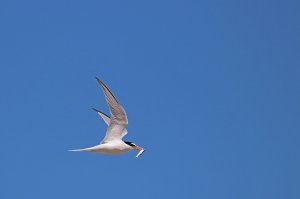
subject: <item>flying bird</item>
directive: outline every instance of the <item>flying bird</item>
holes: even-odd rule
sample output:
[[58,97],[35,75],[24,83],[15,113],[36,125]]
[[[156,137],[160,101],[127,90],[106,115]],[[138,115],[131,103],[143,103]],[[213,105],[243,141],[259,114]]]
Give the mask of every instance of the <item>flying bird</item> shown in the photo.
[[101,80],[96,77],[97,82],[99,83],[102,88],[108,105],[111,113],[111,118],[102,112],[94,108],[92,109],[97,112],[108,126],[104,139],[97,145],[92,147],[81,149],[69,150],[72,151],[85,152],[89,152],[109,154],[118,154],[128,152],[132,150],[137,150],[140,152],[136,155],[137,159],[145,150],[141,147],[132,142],[128,141],[123,141],[122,138],[128,133],[126,128],[128,124],[128,121],[126,113],[124,109],[109,89]]

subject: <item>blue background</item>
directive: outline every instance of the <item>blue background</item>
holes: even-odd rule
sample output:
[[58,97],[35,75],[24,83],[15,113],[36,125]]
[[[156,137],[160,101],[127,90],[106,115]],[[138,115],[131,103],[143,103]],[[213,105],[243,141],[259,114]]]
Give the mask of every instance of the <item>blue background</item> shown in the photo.
[[[195,1],[24,1],[1,0],[0,5],[0,143],[1,165],[0,198],[6,199],[15,198],[45,199],[62,198],[216,198],[241,198],[245,199],[286,198],[293,199],[300,198],[300,147],[299,143],[300,135],[300,36],[300,1],[268,1],[264,0],[244,1],[231,0]],[[95,107],[108,113],[108,109],[101,89],[95,80],[96,75],[109,86],[126,110],[129,118],[128,135],[124,138],[148,149],[140,159],[135,159],[136,152],[119,155],[108,155],[67,152],[70,149],[92,146],[98,144],[104,135],[106,126],[99,116],[89,108]]]

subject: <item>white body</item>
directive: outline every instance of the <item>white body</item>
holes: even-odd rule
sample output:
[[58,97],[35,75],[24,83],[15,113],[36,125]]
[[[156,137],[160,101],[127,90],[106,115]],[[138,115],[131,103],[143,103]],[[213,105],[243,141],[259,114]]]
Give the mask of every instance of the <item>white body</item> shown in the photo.
[[83,149],[71,150],[72,151],[92,152],[97,153],[114,154],[118,154],[128,152],[134,149],[134,148],[128,145],[121,140],[120,141],[116,141],[107,143],[101,144],[91,147]]

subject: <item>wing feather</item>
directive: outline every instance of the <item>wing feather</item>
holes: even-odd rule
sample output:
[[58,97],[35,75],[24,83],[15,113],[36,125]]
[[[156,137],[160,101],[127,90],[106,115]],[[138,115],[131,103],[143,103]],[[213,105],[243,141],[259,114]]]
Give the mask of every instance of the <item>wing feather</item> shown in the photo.
[[126,125],[128,124],[128,121],[126,113],[124,109],[114,96],[107,86],[99,79],[96,76],[96,78],[98,82],[101,86],[105,95],[107,103],[109,107],[112,117],[112,121],[119,124]]
[[98,113],[107,125],[111,124],[110,123],[110,117],[105,114],[104,113],[100,111],[95,108],[91,108]]
[[[96,77],[96,78],[98,82],[101,86],[105,96],[108,105],[110,110],[111,116],[109,123],[109,125],[104,138],[101,143],[103,143],[118,139],[118,140],[123,138],[122,137],[126,135],[127,133],[126,127],[128,123],[128,121],[126,113],[124,109],[109,89],[100,79]],[[105,120],[103,116],[107,119],[108,116],[107,116],[101,112],[96,110],[101,117]]]

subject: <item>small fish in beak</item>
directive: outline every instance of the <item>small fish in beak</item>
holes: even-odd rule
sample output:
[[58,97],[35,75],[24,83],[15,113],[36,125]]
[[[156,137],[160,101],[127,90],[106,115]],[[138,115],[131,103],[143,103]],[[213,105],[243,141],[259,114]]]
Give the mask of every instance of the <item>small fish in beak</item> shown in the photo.
[[146,150],[143,149],[142,148],[136,156],[136,158],[140,157],[144,152]]
[[134,149],[139,151],[139,152],[136,156],[136,158],[140,157],[144,152],[146,150],[138,146],[134,146]]

